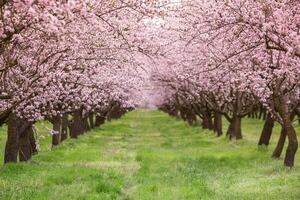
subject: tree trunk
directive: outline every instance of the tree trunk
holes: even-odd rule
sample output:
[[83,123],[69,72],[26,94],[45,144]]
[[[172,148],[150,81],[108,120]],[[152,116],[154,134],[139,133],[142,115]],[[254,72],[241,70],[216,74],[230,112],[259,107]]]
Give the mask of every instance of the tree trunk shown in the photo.
[[203,115],[203,120],[202,125],[203,129],[208,129],[213,130],[213,125],[211,112],[208,110],[204,110]]
[[98,127],[104,123],[105,121],[105,116],[100,115],[96,115],[95,126]]
[[265,120],[267,116],[267,112],[265,110],[263,113],[262,119]]
[[286,137],[286,133],[283,127],[282,126],[280,136],[277,144],[274,151],[273,152],[272,157],[277,158],[279,158],[281,154],[285,143]]
[[298,142],[297,138],[296,133],[292,124],[292,120],[294,116],[291,116],[291,113],[288,106],[288,101],[287,97],[283,96],[284,97],[280,97],[278,102],[276,104],[278,111],[282,119],[283,124],[282,124],[286,133],[288,140],[288,144],[284,161],[285,166],[289,167],[293,167],[294,166],[294,162],[295,156],[298,146]]
[[185,121],[187,121],[187,116],[186,112],[184,108],[180,108],[180,117]]
[[217,112],[214,112],[214,131],[217,135],[218,137],[222,135],[223,134],[222,129],[222,115]]
[[227,136],[228,134],[230,139],[234,139],[239,140],[237,139],[242,139],[241,126],[241,117],[235,115],[232,119],[229,126],[227,132]]
[[85,132],[92,130],[91,129],[88,121],[88,117],[84,117],[83,119],[84,131]]
[[80,111],[76,111],[74,114],[73,120],[69,123],[70,134],[71,138],[77,138],[79,134],[80,135],[83,134],[85,130],[85,126],[84,121],[83,119]]
[[72,119],[68,124],[69,131],[70,137],[70,138],[77,139],[78,137],[78,133],[76,125]]
[[261,105],[258,118],[261,119],[262,119],[263,115],[265,111],[262,107]]
[[190,110],[186,110],[187,118],[187,120],[188,124],[192,126],[196,124],[197,119],[195,114]]
[[29,136],[25,136],[29,134],[24,134],[32,124],[25,120],[18,117],[13,113],[11,113],[8,119],[7,139],[5,148],[4,163],[15,162],[17,162],[18,158],[18,154],[20,149],[20,142],[22,146],[22,149],[26,155],[24,156],[28,158],[27,152],[27,148],[31,149],[30,148]]
[[7,139],[5,149],[4,163],[15,162],[17,162],[19,146],[19,142],[18,127],[19,124],[17,116],[13,113],[11,113],[8,119],[7,125],[8,123],[7,134]]
[[61,117],[59,116],[55,116],[51,118],[51,122],[53,125],[53,130],[54,132],[52,136],[52,145],[54,146],[59,145],[59,144],[61,140]]
[[61,129],[61,141],[63,141],[67,139],[68,137],[68,115],[66,114],[64,114],[62,118]]
[[258,119],[259,119],[259,114],[258,110],[255,110],[255,118]]
[[113,119],[115,119],[119,118],[120,114],[119,115],[120,107],[118,104],[115,104],[108,113],[107,116],[107,120],[110,121]]
[[30,126],[24,131],[20,134],[19,143],[19,159],[21,162],[25,162],[31,159],[32,154],[33,156],[33,151],[32,146],[30,142],[30,137],[32,130],[32,125],[28,125]]
[[29,139],[31,147],[32,153],[32,155],[34,155],[38,153],[38,150],[35,137],[33,128],[32,126],[30,130],[29,128]]
[[269,145],[269,143],[271,136],[274,125],[274,119],[272,119],[272,117],[270,113],[268,113],[268,114],[265,121],[264,125],[259,141],[258,145]]
[[287,148],[284,162],[285,166],[292,167],[294,166],[295,155],[297,151],[298,147],[298,142],[295,130],[292,124],[292,122],[288,116],[286,119],[283,119],[285,126],[286,133],[288,138],[288,144]]
[[233,126],[232,119],[229,123],[229,124],[226,134],[227,137],[231,138],[233,133],[232,134],[233,130]]
[[237,139],[242,139],[241,126],[241,117],[238,117],[238,116],[234,119],[233,132],[234,133],[233,136],[236,140]]

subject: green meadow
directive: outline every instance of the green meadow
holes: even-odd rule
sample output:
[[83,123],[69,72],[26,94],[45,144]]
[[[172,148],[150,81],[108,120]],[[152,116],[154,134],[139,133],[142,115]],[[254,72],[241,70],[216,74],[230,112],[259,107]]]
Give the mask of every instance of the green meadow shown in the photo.
[[[293,169],[284,168],[282,158],[278,160],[272,159],[271,155],[277,141],[280,129],[278,124],[275,128],[270,147],[258,147],[257,144],[263,124],[261,120],[245,118],[242,126],[244,139],[240,141],[230,141],[224,136],[218,138],[210,131],[204,130],[199,126],[191,127],[181,120],[170,117],[166,114],[155,110],[137,110],[127,114],[120,119],[109,122],[100,127],[81,136],[77,140],[69,139],[56,148],[51,149],[51,141],[43,125],[37,124],[39,134],[45,135],[45,139],[40,139],[41,152],[28,163],[9,164],[4,166],[0,166],[0,199],[33,200],[62,200],[71,199],[86,200],[90,199],[109,200],[220,200],[252,200],[256,199],[267,200],[271,199],[286,200],[300,199],[300,152],[297,153],[295,165]],[[0,127],[0,157],[2,161],[5,144],[6,127]],[[300,134],[300,126],[296,125],[297,134]],[[224,133],[228,125],[224,124]]]

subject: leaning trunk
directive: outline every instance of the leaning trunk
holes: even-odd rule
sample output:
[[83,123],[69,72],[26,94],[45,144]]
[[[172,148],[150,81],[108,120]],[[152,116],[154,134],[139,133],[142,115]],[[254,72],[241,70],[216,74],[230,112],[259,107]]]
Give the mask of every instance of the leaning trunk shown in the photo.
[[273,152],[272,157],[275,158],[279,158],[281,154],[285,143],[286,137],[286,133],[283,127],[282,127],[279,139],[275,149]]
[[271,113],[268,113],[268,114],[265,121],[264,125],[259,141],[258,145],[269,145],[269,143],[271,136],[274,125],[274,120],[271,115]]
[[292,167],[294,166],[294,162],[295,156],[298,146],[298,142],[297,138],[296,133],[292,124],[291,113],[289,110],[287,97],[281,97],[277,103],[277,105],[278,111],[282,119],[283,124],[282,124],[286,133],[288,140],[288,144],[284,161],[285,166]]
[[287,148],[284,162],[285,166],[292,167],[294,166],[295,155],[297,151],[298,147],[298,142],[295,130],[291,124],[286,126],[286,130],[289,142],[288,141],[288,146]]

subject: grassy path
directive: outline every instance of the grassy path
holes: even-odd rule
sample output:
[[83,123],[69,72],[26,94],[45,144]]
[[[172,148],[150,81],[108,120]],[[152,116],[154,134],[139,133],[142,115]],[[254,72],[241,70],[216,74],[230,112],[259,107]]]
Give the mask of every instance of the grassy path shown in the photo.
[[[23,164],[11,164],[0,168],[0,199],[47,199],[52,200],[62,199],[139,200],[158,200],[241,199],[276,199],[281,200],[300,199],[300,160],[298,152],[296,166],[293,170],[287,170],[282,167],[282,160],[274,160],[269,158],[278,136],[272,138],[272,146],[267,149],[258,149],[256,144],[262,123],[256,120],[244,120],[243,124],[244,140],[240,142],[230,142],[223,138],[215,138],[211,132],[202,130],[198,127],[189,127],[181,121],[169,117],[165,114],[157,111],[134,111],[120,119],[107,124],[81,137],[77,140],[69,140],[50,152],[45,140],[41,147],[45,150],[35,157],[31,163]],[[2,127],[0,131],[0,145],[3,149],[4,136]],[[300,127],[297,127],[299,133]]]

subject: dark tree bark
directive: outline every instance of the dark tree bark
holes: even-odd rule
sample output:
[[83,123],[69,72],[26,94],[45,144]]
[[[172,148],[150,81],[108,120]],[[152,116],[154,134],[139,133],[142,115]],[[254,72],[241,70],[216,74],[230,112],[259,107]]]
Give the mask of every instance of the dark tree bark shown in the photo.
[[298,142],[295,130],[289,117],[284,117],[287,119],[283,119],[285,126],[286,133],[288,138],[288,144],[284,161],[285,166],[292,167],[294,166],[295,155],[297,151],[298,147]]
[[281,131],[279,139],[274,151],[273,152],[272,157],[276,158],[280,158],[282,151],[283,150],[286,138],[286,133],[283,127],[281,130]]
[[238,115],[233,115],[233,117],[230,122],[230,124],[227,131],[227,135],[228,135],[230,139],[242,139],[241,124],[241,117],[237,116]]
[[15,162],[17,162],[19,146],[19,131],[18,133],[19,126],[18,126],[19,124],[17,116],[14,114],[12,112],[8,118],[8,123],[7,121],[8,126],[7,133],[7,139],[5,149],[4,163]]
[[77,129],[76,125],[73,120],[71,120],[68,125],[69,130],[70,138],[77,139],[79,134]]
[[34,155],[38,153],[38,149],[37,147],[34,131],[32,126],[30,130],[29,128],[29,139],[31,147],[32,153],[32,155]]
[[231,138],[231,137],[233,133],[232,134],[233,130],[233,125],[232,121],[233,120],[229,121],[229,124],[226,134],[227,137]]
[[[4,163],[15,162],[17,162],[19,150],[20,150],[20,142],[22,146],[22,148],[27,148],[31,149],[31,145],[29,139],[29,133],[30,132],[26,131],[30,126],[31,128],[32,124],[25,120],[18,117],[13,113],[11,113],[8,118],[8,123],[7,121],[8,126],[7,133],[7,139],[5,148]],[[27,132],[27,134],[23,133]],[[26,150],[24,149],[24,151],[28,151]]]
[[255,111],[255,118],[258,119],[259,119],[259,113],[256,109]]
[[61,141],[63,141],[67,139],[68,137],[68,115],[66,114],[64,114],[62,118],[61,125]]
[[262,119],[265,120],[267,116],[267,114],[265,110],[263,113]]
[[296,152],[298,148],[298,142],[295,130],[292,124],[292,123],[294,116],[291,115],[291,111],[289,109],[288,100],[286,96],[282,96],[277,99],[276,104],[277,109],[282,119],[282,125],[287,136],[288,140],[288,144],[284,161],[284,165],[288,167],[293,167],[294,165],[294,161]]
[[187,121],[187,115],[185,109],[181,107],[180,110],[180,117],[185,121]]
[[232,137],[236,139],[242,139],[241,124],[241,117],[235,116],[237,117],[233,118],[233,133]]
[[50,121],[53,125],[53,129],[54,133],[52,136],[52,145],[55,146],[59,145],[59,144],[61,140],[61,117],[59,116],[56,116],[52,117]]
[[213,126],[212,115],[210,111],[206,109],[203,111],[203,120],[202,125],[203,129],[208,129],[213,130]]
[[81,114],[81,111],[76,111],[73,116],[72,122],[71,120],[69,124],[70,136],[72,138],[77,138],[77,137],[85,132],[85,126],[83,118]]
[[32,146],[30,140],[31,133],[33,132],[32,127],[32,125],[30,125],[25,131],[20,134],[19,143],[19,159],[21,162],[25,162],[31,159],[32,155],[33,155],[33,151]]
[[262,119],[264,114],[265,114],[265,111],[263,107],[261,105],[258,118],[261,119]]
[[107,117],[100,115],[96,115],[95,126],[98,127],[104,123],[106,118]]
[[122,115],[120,111],[121,109],[119,104],[117,103],[114,105],[113,105],[109,112],[107,114],[107,120],[110,121],[113,119],[117,119],[121,117],[121,115]]
[[192,126],[196,124],[197,119],[196,116],[192,110],[186,108],[185,111],[185,116],[186,120],[188,123],[188,124]]
[[262,132],[259,140],[258,145],[269,145],[270,137],[271,139],[272,132],[274,125],[274,119],[272,119],[272,117],[270,113],[269,112],[266,118]]
[[222,129],[222,115],[220,113],[216,112],[214,112],[214,126],[213,124],[214,128],[214,131],[217,135],[218,137],[222,135],[223,134]]

